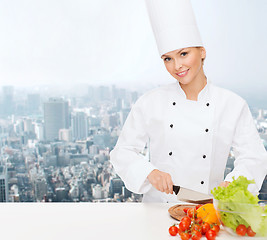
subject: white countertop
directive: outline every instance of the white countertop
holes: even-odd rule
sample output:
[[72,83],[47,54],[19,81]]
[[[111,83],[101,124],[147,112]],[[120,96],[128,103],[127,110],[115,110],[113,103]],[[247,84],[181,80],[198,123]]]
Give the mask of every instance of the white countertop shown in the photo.
[[[33,240],[67,240],[71,239],[80,240],[92,240],[96,239],[101,240],[158,240],[181,239],[178,237],[169,236],[168,229],[173,223],[178,222],[169,216],[168,208],[176,204],[157,203],[159,204],[145,203],[0,203],[0,227],[1,239],[16,240],[22,239]],[[237,239],[227,235],[222,229],[219,235],[216,239],[224,240]]]

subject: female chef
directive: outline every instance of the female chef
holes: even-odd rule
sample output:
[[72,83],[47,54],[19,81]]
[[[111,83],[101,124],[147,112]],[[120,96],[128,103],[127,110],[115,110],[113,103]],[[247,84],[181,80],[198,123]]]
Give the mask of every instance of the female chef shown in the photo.
[[[177,202],[177,198],[172,192],[173,184],[178,185],[198,191],[209,194],[211,189],[221,184],[225,185],[235,177],[242,175],[255,180],[256,184],[250,186],[251,190],[256,191],[260,189],[264,178],[267,173],[267,155],[259,136],[247,104],[242,98],[229,91],[215,86],[207,80],[203,70],[203,63],[206,56],[206,51],[202,44],[190,2],[190,0],[145,0],[159,51],[168,72],[176,79],[174,83],[154,89],[140,97],[132,108],[124,125],[116,146],[110,155],[111,161],[116,171],[123,181],[128,189],[136,193],[143,194],[143,202]],[[233,149],[236,157],[234,170],[224,178],[224,172],[231,146]],[[149,150],[149,159],[143,155],[146,145]]]

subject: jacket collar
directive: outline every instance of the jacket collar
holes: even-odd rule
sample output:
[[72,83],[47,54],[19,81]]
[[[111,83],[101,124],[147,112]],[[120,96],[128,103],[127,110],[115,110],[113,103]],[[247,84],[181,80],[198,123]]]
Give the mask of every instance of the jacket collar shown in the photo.
[[178,81],[176,83],[176,87],[178,95],[178,96],[186,101],[194,102],[198,102],[202,101],[200,102],[207,100],[209,94],[210,84],[211,86],[211,82],[208,78],[207,80],[207,84],[205,86],[200,92],[198,96],[198,100],[196,101],[186,99],[186,95],[184,91],[181,87]]

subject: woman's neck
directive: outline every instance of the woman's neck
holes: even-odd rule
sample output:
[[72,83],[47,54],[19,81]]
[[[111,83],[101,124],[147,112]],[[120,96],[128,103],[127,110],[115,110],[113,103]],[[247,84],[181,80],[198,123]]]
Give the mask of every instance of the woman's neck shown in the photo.
[[186,98],[189,100],[197,101],[198,100],[198,96],[202,89],[206,86],[207,82],[207,79],[203,71],[204,70],[202,70],[199,76],[198,76],[188,84],[183,84],[179,83],[181,87],[185,93],[186,94]]

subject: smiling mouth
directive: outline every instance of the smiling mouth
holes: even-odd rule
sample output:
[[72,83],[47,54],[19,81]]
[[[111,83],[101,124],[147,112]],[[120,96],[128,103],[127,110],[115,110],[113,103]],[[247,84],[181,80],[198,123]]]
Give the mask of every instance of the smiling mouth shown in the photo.
[[178,75],[179,77],[183,77],[186,76],[189,70],[189,69],[175,74]]

